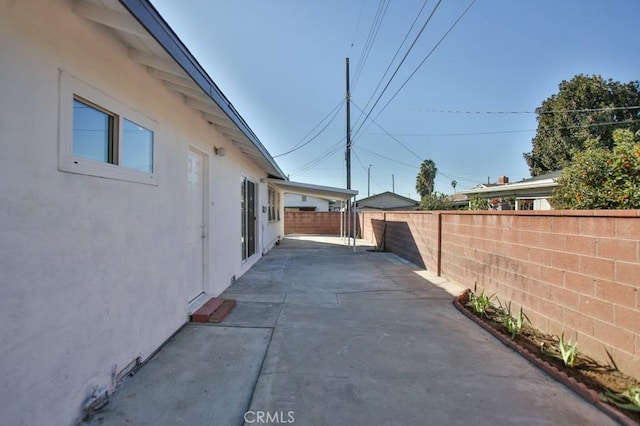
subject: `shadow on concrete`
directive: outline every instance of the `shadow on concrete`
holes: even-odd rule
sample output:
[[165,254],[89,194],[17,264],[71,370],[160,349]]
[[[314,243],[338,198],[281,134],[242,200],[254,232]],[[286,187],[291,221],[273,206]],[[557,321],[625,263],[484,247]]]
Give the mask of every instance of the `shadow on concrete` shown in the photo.
[[427,276],[425,270],[390,253],[354,252],[329,237],[285,239],[222,295],[239,301],[237,307],[221,325],[188,325],[114,395],[106,409],[89,424],[100,425],[214,424],[229,425],[253,424],[257,413],[269,413],[279,419],[306,425],[437,424],[613,424],[611,420],[529,364],[459,313],[451,304],[452,295],[463,289]]
[[372,222],[383,222],[385,225],[373,224],[374,233],[379,232],[382,228],[382,236],[384,243],[384,249],[394,253],[408,260],[421,268],[426,268],[424,261],[412,232],[407,222],[389,221],[386,222],[377,220],[372,220]]

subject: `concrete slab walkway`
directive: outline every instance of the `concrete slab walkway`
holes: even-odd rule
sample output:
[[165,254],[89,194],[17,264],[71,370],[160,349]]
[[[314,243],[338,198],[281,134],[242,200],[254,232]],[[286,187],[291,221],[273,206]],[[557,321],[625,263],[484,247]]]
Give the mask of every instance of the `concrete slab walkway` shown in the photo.
[[224,297],[237,299],[238,305],[220,325],[188,325],[153,359],[122,386],[105,409],[96,415],[88,424],[185,425],[299,424],[304,425],[387,425],[442,424],[604,425],[616,423],[544,374],[460,314],[451,305],[452,296],[463,290],[390,254],[370,252],[361,247],[355,255],[339,238],[317,237],[289,237],[225,292]]

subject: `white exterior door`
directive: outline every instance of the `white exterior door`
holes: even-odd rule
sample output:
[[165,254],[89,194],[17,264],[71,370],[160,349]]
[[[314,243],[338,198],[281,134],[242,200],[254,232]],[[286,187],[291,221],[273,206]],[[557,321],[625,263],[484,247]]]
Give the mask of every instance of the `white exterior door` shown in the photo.
[[205,155],[189,149],[188,154],[188,189],[187,193],[188,213],[188,225],[187,233],[189,266],[188,277],[188,291],[189,301],[193,300],[204,291],[204,254],[206,235],[204,210],[205,182]]

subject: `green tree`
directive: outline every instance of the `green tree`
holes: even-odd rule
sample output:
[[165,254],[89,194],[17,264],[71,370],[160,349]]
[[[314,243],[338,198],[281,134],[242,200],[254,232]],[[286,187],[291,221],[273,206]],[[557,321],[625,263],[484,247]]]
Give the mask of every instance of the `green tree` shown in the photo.
[[437,171],[434,160],[428,159],[422,162],[419,172],[416,179],[416,190],[422,198],[433,193],[434,187],[434,182]]
[[572,161],[574,153],[584,149],[585,141],[599,137],[605,148],[611,148],[613,130],[627,128],[634,132],[640,130],[640,82],[634,81],[624,84],[610,79],[606,80],[597,75],[590,76],[578,75],[569,81],[562,81],[559,86],[559,92],[546,99],[536,111],[538,124],[536,134],[532,141],[533,148],[531,152],[523,154],[533,176],[561,169]]
[[481,197],[479,194],[475,194],[470,198],[469,203],[469,210],[488,210],[489,208],[489,201],[485,198]]
[[[564,169],[558,180],[558,185],[554,190],[552,201],[554,208],[561,209],[640,209],[640,133],[635,134],[626,129],[613,131],[612,141],[602,142],[599,138],[591,139],[586,142],[584,150],[575,152],[573,162]],[[607,148],[612,144],[612,149]]]
[[454,210],[455,208],[454,202],[450,196],[440,192],[437,192],[423,196],[420,205],[420,210]]

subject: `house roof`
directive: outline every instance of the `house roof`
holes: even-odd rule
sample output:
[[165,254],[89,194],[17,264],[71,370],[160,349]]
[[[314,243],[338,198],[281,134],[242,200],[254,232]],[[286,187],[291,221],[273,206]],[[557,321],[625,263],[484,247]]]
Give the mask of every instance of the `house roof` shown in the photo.
[[406,202],[412,205],[419,205],[419,202],[410,198],[402,196],[398,194],[389,191],[385,191],[385,192],[368,197],[357,200],[357,205],[361,205],[369,201],[386,196],[391,196],[398,199]]
[[311,184],[305,183],[288,181],[271,178],[267,181],[287,193],[292,193],[304,195],[330,200],[347,200],[358,194],[357,190],[338,188]]
[[557,186],[557,179],[560,175],[562,171],[556,171],[537,176],[517,182],[494,186],[470,189],[470,190],[459,191],[458,193],[470,195],[477,194],[481,194],[486,196],[490,196],[494,195],[499,196],[522,195],[550,195],[553,187]]
[[131,59],[146,67],[149,74],[162,81],[168,89],[178,93],[182,96],[186,105],[200,112],[203,118],[222,133],[243,153],[267,172],[270,176],[287,179],[284,173],[245,121],[178,37],[148,0],[79,0],[74,3],[73,10],[79,16],[109,28],[127,47]]

